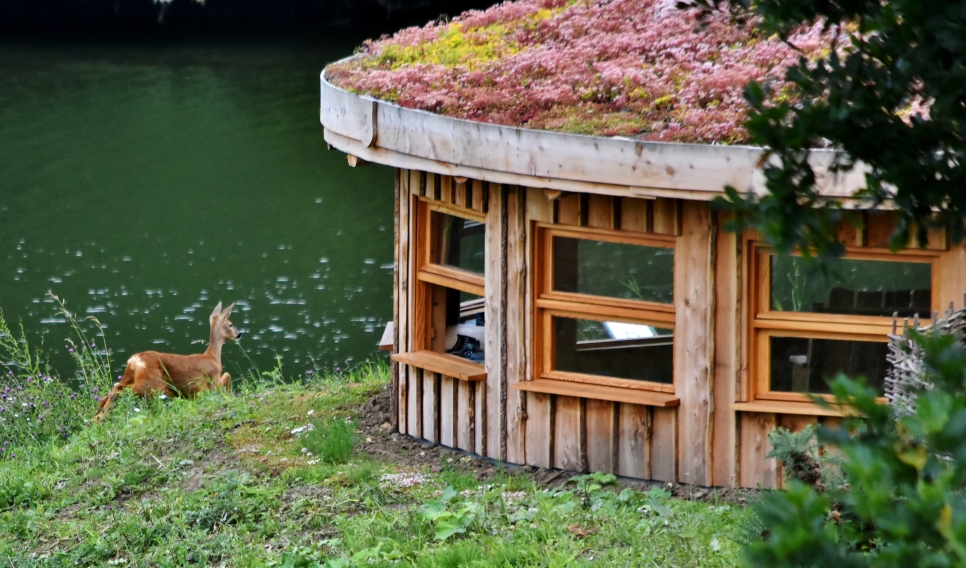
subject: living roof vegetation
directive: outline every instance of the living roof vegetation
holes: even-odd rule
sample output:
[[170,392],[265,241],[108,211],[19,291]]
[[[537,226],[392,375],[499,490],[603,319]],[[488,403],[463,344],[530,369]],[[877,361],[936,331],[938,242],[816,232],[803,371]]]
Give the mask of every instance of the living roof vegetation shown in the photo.
[[365,42],[354,59],[329,65],[325,76],[341,88],[408,107],[481,122],[600,136],[629,136],[645,140],[709,143],[743,143],[749,138],[742,124],[748,114],[742,91],[751,80],[770,86],[769,98],[773,103],[794,98],[791,83],[784,79],[785,70],[803,57],[811,61],[828,52],[834,30],[825,33],[820,25],[799,29],[784,41],[756,30],[754,17],[738,22],[727,11],[678,10],[675,0],[522,0],[466,13],[455,19],[402,30],[391,37]]

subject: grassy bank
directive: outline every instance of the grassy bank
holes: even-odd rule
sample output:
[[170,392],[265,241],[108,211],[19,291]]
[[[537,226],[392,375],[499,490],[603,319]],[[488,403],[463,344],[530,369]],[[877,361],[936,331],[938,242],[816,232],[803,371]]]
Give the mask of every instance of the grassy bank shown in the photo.
[[547,490],[516,472],[499,473],[482,483],[460,469],[459,458],[423,470],[404,465],[399,459],[365,452],[367,433],[356,431],[354,418],[362,402],[385,387],[386,367],[373,365],[342,376],[321,377],[302,384],[251,383],[245,392],[229,396],[214,392],[196,401],[123,399],[107,423],[87,426],[63,442],[52,441],[27,448],[18,459],[0,462],[0,561],[15,566],[347,566],[352,565],[489,566],[653,565],[662,566],[727,566],[736,564],[739,537],[748,513],[739,507],[672,500],[659,488],[646,493],[609,488],[609,476],[584,477],[561,488]]

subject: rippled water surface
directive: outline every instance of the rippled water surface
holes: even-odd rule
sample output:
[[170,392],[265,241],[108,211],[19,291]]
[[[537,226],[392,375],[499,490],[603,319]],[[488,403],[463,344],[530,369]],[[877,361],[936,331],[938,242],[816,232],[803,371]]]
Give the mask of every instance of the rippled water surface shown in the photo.
[[[349,53],[359,37],[326,42],[66,46],[50,45],[0,45],[0,305],[8,322],[22,321],[32,343],[42,342],[59,374],[73,373],[64,340],[72,333],[46,293],[56,294],[79,316],[93,315],[103,324],[118,373],[130,353],[150,349],[187,353],[203,351],[208,335],[207,318],[217,301],[238,302],[232,320],[247,333],[240,344],[260,369],[271,369],[278,355],[288,376],[376,357],[375,345],[391,312],[393,205],[392,171],[377,165],[351,170],[340,152],[326,150],[318,115],[318,75],[325,63]],[[227,370],[248,369],[243,352],[229,345],[223,357]]]

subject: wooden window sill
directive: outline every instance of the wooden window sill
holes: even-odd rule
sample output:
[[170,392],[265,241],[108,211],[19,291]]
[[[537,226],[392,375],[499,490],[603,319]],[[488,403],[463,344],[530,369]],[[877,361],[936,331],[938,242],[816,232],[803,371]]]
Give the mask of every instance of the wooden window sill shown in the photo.
[[424,350],[390,355],[392,360],[426,370],[439,373],[457,379],[465,381],[485,381],[487,376],[484,364],[474,363],[463,358],[447,354]]
[[824,408],[816,404],[809,402],[793,402],[761,400],[757,400],[752,402],[740,402],[732,404],[732,410],[746,412],[751,412],[785,414],[840,417],[848,414],[848,409],[840,407]]
[[531,381],[525,381],[515,384],[514,388],[518,390],[583,398],[613,401],[660,407],[678,407],[681,401],[672,394],[615,387],[604,386],[546,379],[539,379]]

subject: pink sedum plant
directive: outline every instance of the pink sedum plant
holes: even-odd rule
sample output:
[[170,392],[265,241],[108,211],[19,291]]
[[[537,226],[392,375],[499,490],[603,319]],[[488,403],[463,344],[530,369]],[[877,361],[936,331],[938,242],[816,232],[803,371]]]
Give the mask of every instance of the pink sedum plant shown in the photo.
[[498,124],[602,136],[628,136],[647,140],[730,144],[746,142],[747,134],[742,125],[747,112],[742,89],[752,80],[770,85],[772,101],[795,99],[791,86],[784,78],[785,70],[801,57],[812,60],[829,51],[836,28],[824,32],[821,25],[799,29],[787,42],[757,32],[754,19],[738,23],[725,11],[706,13],[675,8],[676,0],[519,0],[464,14],[450,22],[438,22],[365,43],[356,58],[327,67],[326,78],[342,88],[401,105],[465,119]]

